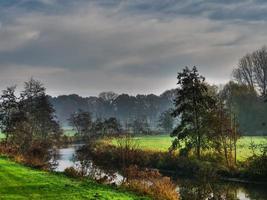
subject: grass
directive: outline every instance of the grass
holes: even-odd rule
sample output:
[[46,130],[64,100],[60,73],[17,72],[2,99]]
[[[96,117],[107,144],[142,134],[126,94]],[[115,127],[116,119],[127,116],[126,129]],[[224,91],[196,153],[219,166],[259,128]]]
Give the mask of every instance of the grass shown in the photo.
[[70,137],[76,136],[75,135],[75,131],[71,129],[64,129],[64,135]]
[[[168,151],[168,148],[171,146],[173,138],[167,135],[157,135],[155,136],[143,136],[135,137],[135,138],[138,142],[138,147],[145,150],[156,151]],[[250,149],[249,146],[250,148],[251,140],[257,146],[264,143],[266,144],[267,142],[267,136],[243,136],[238,140],[237,147],[237,160],[242,161],[249,157],[253,155],[253,153]],[[260,153],[260,152],[259,148],[256,148],[255,152],[256,154]],[[112,144],[116,145],[116,140],[112,140]]]
[[119,189],[114,187],[103,185],[98,184],[92,181],[87,181],[75,180],[67,177],[62,174],[56,174],[32,169],[21,165],[0,156],[0,200],[8,200],[13,199],[26,200],[30,199],[33,200],[37,199],[56,200],[62,199],[67,200],[76,200],[80,199],[99,200],[149,200],[145,197],[139,197],[132,193],[125,191]]
[[4,134],[0,132],[0,140],[6,137],[5,136]]

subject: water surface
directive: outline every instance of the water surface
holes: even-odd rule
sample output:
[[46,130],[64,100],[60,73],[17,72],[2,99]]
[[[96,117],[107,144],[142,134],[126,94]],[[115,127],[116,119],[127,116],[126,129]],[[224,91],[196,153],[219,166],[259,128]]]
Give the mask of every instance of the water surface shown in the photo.
[[[214,183],[205,182],[189,179],[180,178],[177,182],[177,190],[179,193],[182,200],[267,200],[267,186],[262,185],[248,184],[244,184],[228,182],[224,182],[222,181]],[[59,149],[58,165],[55,170],[61,172],[65,169],[69,167],[74,167],[80,164],[79,162],[74,160],[75,152],[82,144],[77,144],[75,145],[71,145],[67,147]],[[123,177],[117,173],[116,174],[114,183],[119,183]]]

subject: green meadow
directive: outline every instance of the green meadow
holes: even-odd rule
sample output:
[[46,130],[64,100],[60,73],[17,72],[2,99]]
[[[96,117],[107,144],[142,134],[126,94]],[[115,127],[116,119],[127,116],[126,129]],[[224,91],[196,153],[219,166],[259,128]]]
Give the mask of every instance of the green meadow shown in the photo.
[[0,139],[3,139],[5,137],[3,133],[0,132]]
[[56,174],[32,169],[21,165],[0,156],[0,200],[8,200],[12,199],[27,200],[29,199],[34,200],[46,199],[53,200],[77,200],[81,199],[96,200],[150,200],[146,197],[141,197],[134,194],[114,187],[103,185],[98,184],[92,181],[86,180],[75,180],[67,177],[62,174]]
[[[168,151],[168,148],[171,146],[173,138],[167,135],[156,135],[154,136],[139,136],[134,138],[136,141],[138,148],[151,151]],[[253,151],[249,148],[252,143],[257,147],[255,151],[256,154],[260,154],[259,145],[267,143],[267,136],[243,136],[238,140],[237,147],[237,157],[239,161],[245,160],[247,158],[253,155]],[[116,138],[111,141],[112,144],[117,145]]]
[[[173,138],[172,138],[168,135],[154,135],[150,136],[138,136],[133,138],[137,141],[138,148],[145,150],[154,151],[168,151],[168,148],[171,146]],[[254,144],[256,148],[255,149],[254,153],[259,154],[260,150],[259,146],[263,144],[267,144],[267,136],[243,136],[238,140],[237,147],[237,157],[239,161],[242,161],[253,155],[253,152],[251,148],[250,149],[251,144]],[[66,129],[68,130],[64,130],[64,135],[71,137],[75,135],[74,131],[70,129]],[[4,134],[0,133],[0,139],[4,139]],[[116,140],[114,139],[110,142],[115,145],[116,145]]]

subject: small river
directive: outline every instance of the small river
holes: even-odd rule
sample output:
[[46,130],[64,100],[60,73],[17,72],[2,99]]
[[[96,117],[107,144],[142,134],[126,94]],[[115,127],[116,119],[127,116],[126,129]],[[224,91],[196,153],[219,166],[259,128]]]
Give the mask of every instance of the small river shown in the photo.
[[[182,178],[183,179],[179,178],[177,182],[177,190],[182,200],[267,200],[267,185],[248,184],[244,184],[220,181],[215,183],[199,182],[195,180],[186,179]],[[59,172],[63,172],[66,168],[78,165],[79,163],[74,161],[75,151],[82,145],[71,145],[65,148],[59,149],[59,156],[57,160],[58,164],[55,170]],[[116,179],[115,177],[115,182],[119,182],[122,178],[118,173]]]

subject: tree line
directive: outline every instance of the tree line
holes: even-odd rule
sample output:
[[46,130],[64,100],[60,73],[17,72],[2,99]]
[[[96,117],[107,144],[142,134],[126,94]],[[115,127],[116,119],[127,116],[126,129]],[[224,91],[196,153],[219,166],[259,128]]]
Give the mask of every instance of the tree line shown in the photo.
[[257,130],[266,134],[266,101],[265,103],[267,88],[267,53],[266,46],[241,58],[238,65],[233,71],[233,80],[229,82],[222,87],[212,86],[206,82],[204,77],[200,75],[196,67],[191,68],[185,67],[177,76],[177,85],[175,101],[175,107],[171,115],[179,118],[180,122],[173,131],[171,136],[175,137],[171,149],[182,148],[181,153],[187,155],[193,151],[197,158],[200,158],[202,153],[212,149],[219,155],[223,157],[228,166],[232,166],[236,164],[237,150],[237,141],[243,131],[249,130],[244,123],[248,124],[253,123],[258,126]]
[[154,130],[158,128],[158,122],[161,114],[167,110],[173,107],[174,90],[165,91],[165,92],[158,96],[153,94],[147,95],[139,95],[133,96],[126,94],[117,94],[113,92],[104,92],[100,93],[98,97],[81,97],[77,95],[66,95],[50,98],[50,100],[56,111],[57,116],[63,127],[69,127],[68,120],[71,114],[81,110],[91,113],[91,116],[94,120],[99,119],[106,119],[112,117],[114,117],[119,120],[123,128],[127,128],[132,124],[136,122],[146,122],[150,129]]

